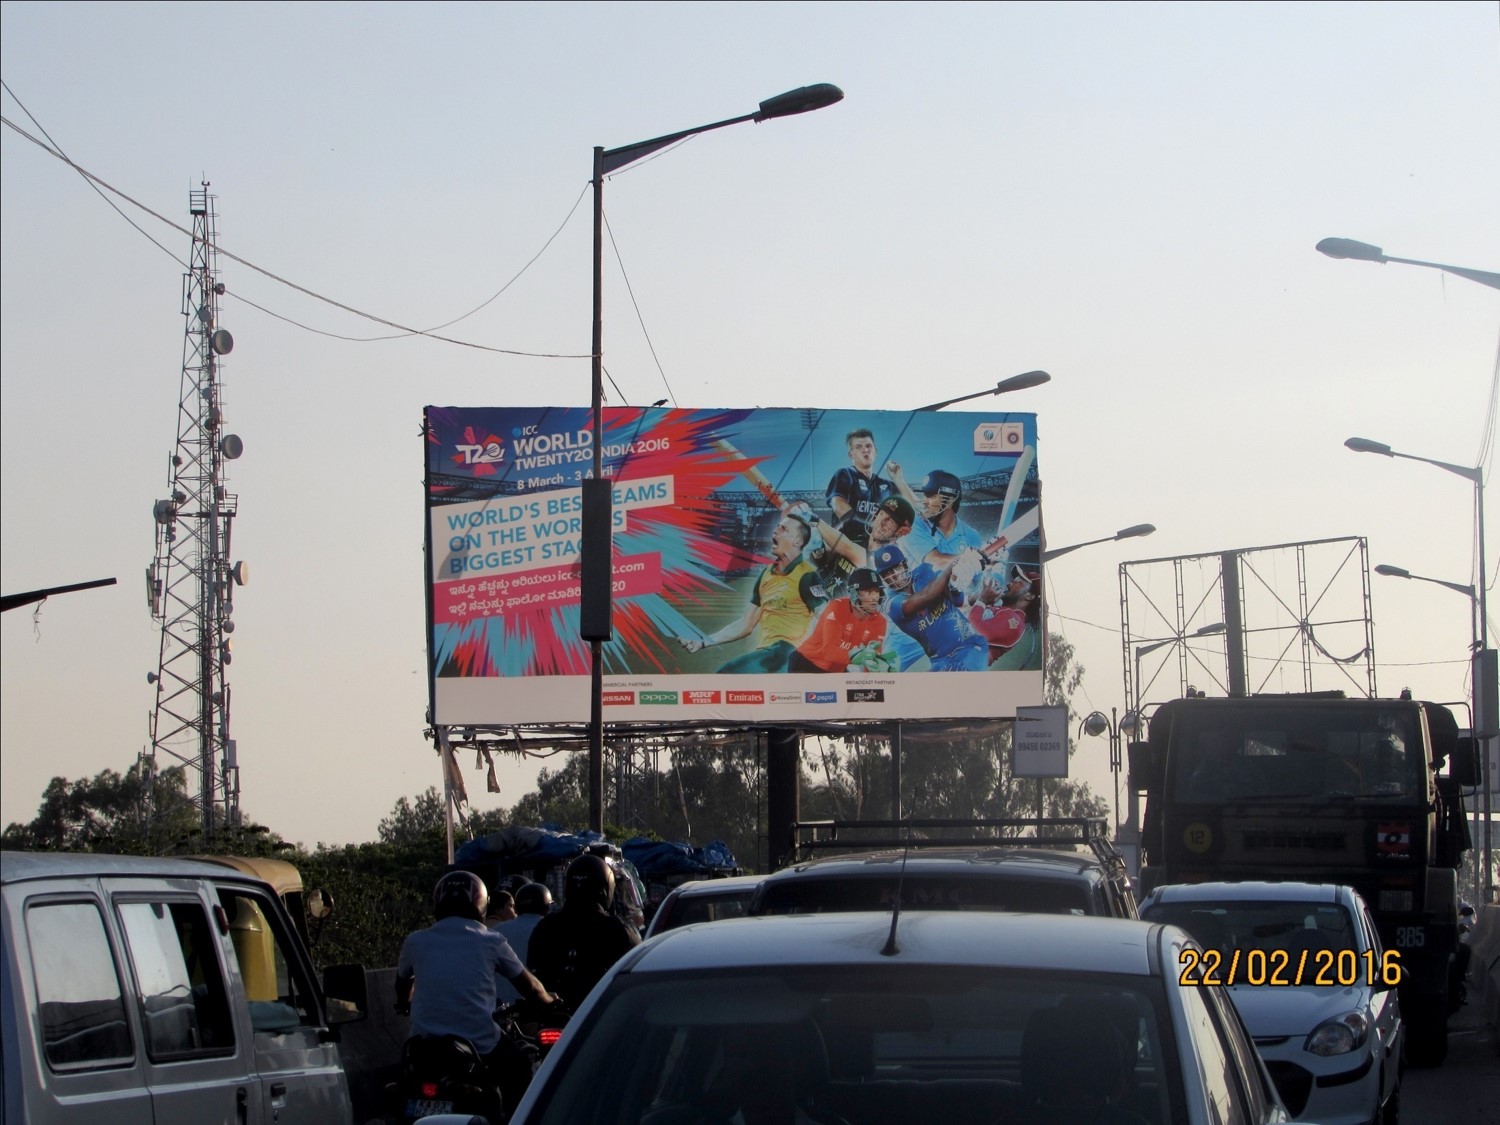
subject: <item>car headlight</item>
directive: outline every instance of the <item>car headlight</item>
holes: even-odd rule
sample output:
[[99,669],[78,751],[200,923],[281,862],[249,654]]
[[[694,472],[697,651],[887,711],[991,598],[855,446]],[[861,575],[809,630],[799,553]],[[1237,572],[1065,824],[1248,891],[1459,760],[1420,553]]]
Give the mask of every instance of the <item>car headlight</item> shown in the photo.
[[1310,1034],[1304,1047],[1310,1053],[1321,1056],[1330,1056],[1348,1053],[1365,1044],[1369,1030],[1369,1020],[1362,1012],[1351,1011],[1323,1022]]

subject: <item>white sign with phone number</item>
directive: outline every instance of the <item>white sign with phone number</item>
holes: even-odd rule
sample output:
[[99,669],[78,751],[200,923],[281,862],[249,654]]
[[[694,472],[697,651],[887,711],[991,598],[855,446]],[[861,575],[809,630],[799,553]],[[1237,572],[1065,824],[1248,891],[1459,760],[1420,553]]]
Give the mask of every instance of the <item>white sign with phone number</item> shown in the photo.
[[1013,775],[1017,777],[1055,777],[1064,778],[1068,776],[1068,727],[1067,708],[1062,706],[1018,706],[1016,712],[1013,734]]

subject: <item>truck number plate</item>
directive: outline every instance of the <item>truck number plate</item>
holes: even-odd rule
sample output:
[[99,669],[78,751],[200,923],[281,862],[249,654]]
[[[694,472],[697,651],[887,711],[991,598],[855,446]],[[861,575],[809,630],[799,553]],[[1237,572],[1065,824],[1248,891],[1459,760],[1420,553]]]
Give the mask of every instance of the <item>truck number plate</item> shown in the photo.
[[413,1098],[408,1100],[405,1113],[408,1118],[415,1120],[424,1116],[442,1114],[451,1114],[454,1109],[454,1103],[450,1100],[442,1100]]
[[1396,945],[1401,948],[1419,948],[1425,946],[1425,930],[1419,926],[1405,926],[1396,928]]

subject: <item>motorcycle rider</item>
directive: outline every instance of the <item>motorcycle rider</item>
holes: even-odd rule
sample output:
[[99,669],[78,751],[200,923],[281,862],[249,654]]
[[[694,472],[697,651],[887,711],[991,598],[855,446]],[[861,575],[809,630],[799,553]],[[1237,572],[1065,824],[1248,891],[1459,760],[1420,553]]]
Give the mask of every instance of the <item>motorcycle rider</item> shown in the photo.
[[[552,906],[551,893],[545,884],[538,882],[528,882],[516,890],[514,895],[515,909],[519,912],[516,918],[491,926],[510,944],[518,959],[525,962],[528,956],[531,935],[543,917],[550,913]],[[497,996],[502,1003],[520,999],[520,993],[507,980],[497,983]]]
[[615,886],[614,872],[602,857],[587,852],[571,862],[565,877],[565,895],[561,909],[540,919],[531,935],[527,959],[530,969],[570,1008],[575,1011],[597,982],[618,959],[640,942],[640,935],[633,927],[610,912]]
[[499,1083],[506,1106],[513,1109],[530,1081],[531,1059],[503,1037],[494,1019],[499,980],[509,981],[520,994],[547,1006],[555,999],[519,959],[503,936],[485,927],[484,920],[489,895],[483,881],[471,872],[455,871],[444,875],[435,886],[433,899],[436,922],[431,927],[411,933],[401,946],[395,982],[396,1011],[411,1014],[411,1036],[462,1036],[472,1044]]

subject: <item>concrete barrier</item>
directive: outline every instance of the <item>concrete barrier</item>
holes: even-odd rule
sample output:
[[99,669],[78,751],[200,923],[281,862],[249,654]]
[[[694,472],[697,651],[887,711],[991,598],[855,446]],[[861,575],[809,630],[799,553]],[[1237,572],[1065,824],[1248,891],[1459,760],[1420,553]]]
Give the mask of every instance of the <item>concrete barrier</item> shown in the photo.
[[[1472,950],[1469,974],[1469,1001],[1483,1012],[1486,1022],[1495,1030],[1500,1031],[1500,905],[1488,904],[1477,907],[1474,927],[1469,936],[1469,943]],[[1494,1037],[1500,1051],[1500,1034]]]
[[369,1015],[366,1020],[344,1025],[341,1029],[340,1051],[350,1090],[356,1125],[384,1125],[388,1118],[394,1120],[393,1106],[386,1095],[385,1086],[397,1076],[402,1045],[409,1034],[409,1017],[394,1012],[394,968],[367,970],[366,979]]

